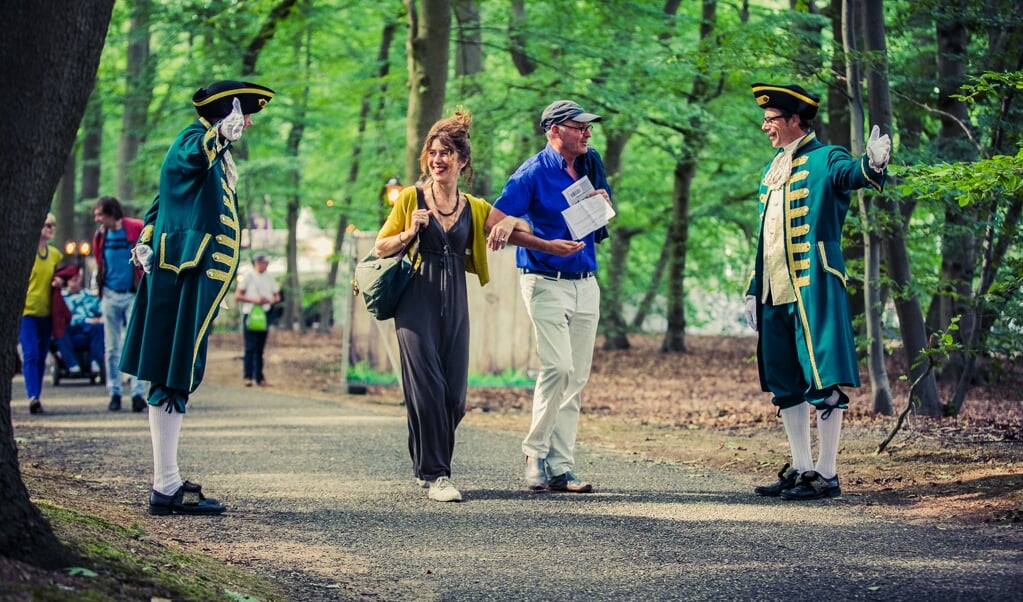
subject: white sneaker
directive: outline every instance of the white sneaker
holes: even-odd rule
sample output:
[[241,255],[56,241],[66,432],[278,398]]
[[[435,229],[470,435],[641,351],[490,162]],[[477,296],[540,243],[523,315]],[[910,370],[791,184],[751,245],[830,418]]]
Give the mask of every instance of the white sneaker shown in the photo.
[[69,368],[69,373],[73,375],[77,375],[81,374],[81,367],[78,365],[74,365]]
[[90,366],[91,372],[97,374],[101,371],[101,367],[100,365],[96,360],[92,360]]
[[427,488],[430,486],[430,482],[426,480],[420,478],[416,478],[415,481],[417,486],[421,488]]
[[448,477],[442,476],[429,483],[428,498],[435,501],[444,502],[460,502],[462,498],[458,489],[453,485]]

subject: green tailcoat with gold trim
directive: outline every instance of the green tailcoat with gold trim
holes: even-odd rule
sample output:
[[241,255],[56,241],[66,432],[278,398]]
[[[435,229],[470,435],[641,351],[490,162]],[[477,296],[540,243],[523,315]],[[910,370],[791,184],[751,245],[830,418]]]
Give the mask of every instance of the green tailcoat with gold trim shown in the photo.
[[206,361],[207,340],[222,301],[228,292],[238,266],[240,233],[235,192],[228,183],[225,173],[224,156],[230,145],[217,149],[217,128],[200,119],[182,131],[169,149],[162,165],[159,193],[146,215],[145,226],[139,242],[151,245],[154,253],[152,272],[143,276],[127,329],[121,360],[121,370],[158,385],[193,392],[202,380]]
[[[789,276],[795,290],[796,308],[802,331],[793,343],[802,347],[802,356],[810,358],[810,365],[804,367],[811,388],[821,390],[831,386],[860,386],[860,381],[846,288],[847,276],[841,249],[842,227],[849,208],[852,190],[870,187],[881,191],[887,172],[878,173],[869,167],[867,156],[855,161],[843,147],[823,145],[811,131],[801,142],[794,154],[791,174],[783,188],[784,202],[785,253]],[[754,270],[746,294],[756,296],[759,316],[764,275],[763,254],[763,218],[770,192],[762,179],[770,167],[769,163],[762,176],[759,192],[761,223]],[[758,360],[762,389],[768,392],[760,348],[773,342],[758,340]]]

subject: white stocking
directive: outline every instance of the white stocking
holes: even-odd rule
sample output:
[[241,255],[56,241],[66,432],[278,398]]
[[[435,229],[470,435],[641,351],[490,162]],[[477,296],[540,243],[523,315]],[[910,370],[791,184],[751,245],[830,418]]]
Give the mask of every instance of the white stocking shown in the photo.
[[835,407],[825,421],[821,417],[822,411],[817,411],[817,425],[820,442],[819,457],[815,469],[818,474],[827,479],[833,478],[837,473],[836,465],[844,410]]
[[792,467],[801,474],[813,468],[810,437],[810,405],[802,402],[800,405],[780,410],[781,417],[788,438],[792,457]]
[[151,406],[148,413],[153,450],[154,468],[153,489],[164,495],[173,495],[182,485],[177,462],[177,454],[180,431],[182,424],[183,414],[176,412],[167,413],[162,406]]

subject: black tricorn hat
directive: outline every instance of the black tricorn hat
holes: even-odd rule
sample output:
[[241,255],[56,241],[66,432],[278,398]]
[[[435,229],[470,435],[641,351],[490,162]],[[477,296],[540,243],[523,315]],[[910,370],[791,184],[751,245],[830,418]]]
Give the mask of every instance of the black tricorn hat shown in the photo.
[[274,96],[275,92],[271,89],[254,83],[229,80],[216,81],[205,88],[200,88],[193,96],[192,102],[200,116],[211,122],[215,122],[227,116],[232,111],[232,99],[236,97],[240,100],[242,112],[246,114],[253,114],[259,112]]
[[795,114],[808,121],[813,119],[816,115],[819,107],[819,97],[808,92],[797,84],[785,85],[754,83],[751,88],[757,104],[762,108],[776,108],[788,114]]

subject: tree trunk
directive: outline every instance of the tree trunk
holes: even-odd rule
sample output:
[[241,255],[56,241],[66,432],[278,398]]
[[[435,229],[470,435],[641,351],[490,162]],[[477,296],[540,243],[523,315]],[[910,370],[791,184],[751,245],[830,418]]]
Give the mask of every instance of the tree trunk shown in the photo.
[[[80,197],[91,208],[93,203],[100,195],[103,132],[103,100],[99,87],[95,87],[91,96],[82,123],[81,182]],[[89,232],[94,224],[90,210],[86,220],[90,226]]]
[[979,286],[975,298],[975,304],[969,316],[969,321],[972,326],[968,338],[964,336],[964,367],[953,396],[948,405],[948,414],[955,417],[959,414],[971,382],[977,357],[979,353],[978,344],[980,337],[980,322],[986,308],[986,298],[995,279],[997,263],[994,257],[995,251],[995,239],[997,212],[993,202],[980,203],[981,214],[989,216],[983,244],[983,259]]
[[[304,332],[306,327],[303,311],[302,292],[297,261],[297,225],[301,207],[301,198],[298,194],[289,195],[286,224],[288,230],[286,246],[286,275],[284,288],[285,292],[285,305],[283,314],[284,320],[283,329]],[[294,185],[298,185],[300,177],[296,172],[294,176]]]
[[[673,209],[668,229],[669,235],[667,265],[668,284],[667,301],[667,328],[660,348],[661,352],[685,352],[685,269],[690,220],[689,211],[693,183],[698,165],[698,153],[707,138],[707,130],[699,114],[694,114],[688,121],[685,128],[685,144],[679,155],[674,171]],[[715,42],[716,14],[717,2],[709,0],[703,0],[699,36],[699,51],[710,53]],[[706,104],[717,94],[711,89],[709,75],[702,68],[694,77],[691,96],[693,103]]]
[[512,61],[520,76],[528,76],[536,70],[536,64],[527,48],[527,37],[522,30],[527,18],[524,0],[511,0],[510,17],[508,23],[508,33],[509,41],[508,46]]
[[[970,128],[967,102],[953,97],[966,81],[968,32],[964,23],[959,20],[964,13],[967,3],[963,0],[948,3],[948,8],[936,24],[938,77],[937,85],[939,90],[937,103],[942,126],[936,142],[940,161],[974,161],[976,153],[963,134],[963,127]],[[936,306],[929,317],[936,320],[928,325],[932,331],[946,329],[954,316],[962,316],[955,338],[964,347],[972,337],[973,323],[969,318],[973,279],[976,273],[977,239],[971,226],[983,217],[976,214],[976,207],[960,207],[955,199],[948,198],[946,202],[945,225],[942,237],[942,257],[940,281],[945,289],[931,302]],[[965,356],[957,351],[940,370],[940,376],[954,381],[960,378],[965,365]]]
[[[286,282],[282,288],[284,293],[284,308],[282,329],[290,330],[297,326],[302,333],[305,327],[302,313],[302,295],[297,266],[297,237],[296,230],[301,199],[297,193],[289,197],[287,219],[288,235],[286,247]],[[298,0],[281,0],[270,12],[260,28],[243,51],[241,74],[244,78],[254,73],[262,50],[277,33],[280,23],[289,17]],[[308,104],[308,87],[298,105],[298,113],[293,120],[286,146],[288,156],[293,157],[291,178],[293,190],[301,190],[301,179],[300,162],[296,159],[305,128],[305,109]],[[239,201],[239,222],[246,225],[249,221],[247,208],[251,206],[251,202]],[[231,148],[236,160],[246,160],[248,153],[245,144],[236,144]],[[297,53],[301,53],[303,47],[300,37],[295,46]],[[309,82],[308,69],[308,46],[305,60],[307,67],[305,81]],[[255,198],[256,195],[238,194],[240,199]]]
[[[4,258],[7,275],[0,282],[0,332],[5,340],[0,346],[0,555],[47,569],[71,566],[76,556],[62,545],[31,500],[21,477],[11,418],[12,379],[15,372],[17,335],[39,230],[73,145],[94,81],[114,0],[82,0],[72,3],[50,0],[8,3],[0,14],[0,104],[6,112],[0,144],[0,206],[5,218],[4,236],[0,236],[0,257]],[[27,407],[19,403],[18,412],[27,412]]]
[[[362,98],[355,142],[351,150],[351,163],[344,195],[341,205],[333,244],[334,255],[331,259],[327,279],[327,290],[337,292],[327,296],[321,303],[320,315],[328,317],[322,321],[329,323],[333,322],[333,301],[336,295],[340,294],[346,303],[350,302],[348,288],[344,286],[337,290],[337,282],[340,262],[350,260],[343,251],[354,200],[350,190],[354,189],[361,169],[361,158],[374,92],[368,91]],[[386,83],[389,70],[388,54],[397,28],[397,23],[389,19],[384,25],[376,58],[379,80]],[[382,84],[378,97],[381,101],[378,105],[377,116],[379,121],[382,99],[386,96],[386,84]],[[351,324],[345,324],[346,329]],[[343,336],[349,336],[346,331]],[[347,361],[344,365],[347,371]]]
[[150,20],[152,12],[152,0],[133,0],[128,37],[127,60],[126,64],[124,112],[122,121],[116,187],[117,195],[121,202],[130,206],[138,207],[140,202],[136,199],[137,171],[134,162],[146,136],[148,109],[152,96],[154,73],[150,60],[149,44],[150,34]]
[[[999,226],[994,249],[992,253],[992,269],[997,271],[1005,261],[1007,252],[1013,247],[1014,235],[1018,230],[1023,214],[1023,194],[1018,193],[1009,199],[1004,218]],[[1000,311],[986,311],[981,318],[980,331],[980,339],[982,345],[985,341],[996,321],[1004,313]]]
[[[660,348],[660,352],[686,352],[685,339],[685,292],[684,283],[687,245],[689,232],[689,209],[692,181],[695,175],[696,167],[696,160],[680,160],[674,171],[673,210],[668,230],[667,255],[667,280],[668,284],[666,313],[667,323],[665,335]],[[694,148],[698,148],[700,144],[695,142]]]
[[64,172],[61,178],[53,203],[53,211],[57,220],[57,225],[55,237],[50,243],[61,249],[65,248],[65,242],[77,241],[80,237],[76,231],[75,206],[75,187],[77,172],[77,164],[74,146],[66,158]]
[[[815,132],[820,142],[852,148],[852,125],[850,119],[848,88],[837,84],[828,86],[826,91],[827,123],[818,120],[815,124]],[[861,242],[860,231],[852,232],[851,223],[859,221],[858,217],[861,209],[858,203],[851,203],[843,234],[846,244],[842,245],[842,253],[847,266],[857,262],[865,262],[865,247]],[[853,318],[856,337],[866,337],[865,321],[861,327],[857,318],[866,315],[866,290],[863,280],[857,275],[849,274],[847,284],[850,312]],[[824,13],[829,17],[835,47],[845,47],[844,19],[844,0],[831,0]],[[830,69],[836,74],[845,72],[847,56],[844,51],[832,53]]]
[[409,22],[407,45],[409,81],[409,99],[406,129],[406,151],[405,182],[414,183],[420,175],[419,156],[422,144],[431,126],[443,116],[448,69],[451,26],[451,0],[405,0]]
[[[864,265],[864,313],[868,346],[868,375],[871,387],[873,412],[891,416],[894,411],[889,378],[887,373],[882,318],[884,308],[881,292],[881,259],[883,242],[875,216],[876,210],[873,195],[860,190],[857,194],[865,227],[863,231]],[[864,0],[862,13],[858,9],[856,0],[845,0],[843,37],[847,62],[847,88],[851,107],[850,136],[852,156],[862,156],[865,148],[863,139],[864,125],[862,99],[859,92],[861,76],[859,65],[852,57],[856,56],[856,24],[858,15],[863,14],[865,52],[875,51],[883,58],[885,50],[885,37],[881,0]],[[891,129],[891,114],[886,65],[883,61],[879,68],[871,69],[868,74],[868,90],[871,124],[881,127],[886,134]]]
[[[303,199],[299,193],[289,195],[287,214],[288,235],[286,249],[286,272],[285,327],[290,328],[297,324],[299,332],[305,332],[307,326],[304,313],[303,294],[298,266],[297,226]],[[291,175],[293,190],[300,191],[303,177],[299,152],[306,125],[307,108],[309,103],[309,88],[308,83],[295,103],[294,116],[286,146],[287,156],[291,157]],[[311,81],[311,47],[309,37],[310,33],[307,29],[304,42],[302,36],[298,36],[295,43],[296,61],[304,64],[306,82]],[[327,316],[322,315],[318,318],[321,323],[327,321]]]
[[[898,195],[897,178],[889,175],[885,193],[878,201],[880,213],[888,217],[889,225],[883,231],[886,273],[891,284],[890,289],[898,318],[903,351],[908,369],[910,382],[918,383],[914,393],[919,402],[911,404],[917,413],[927,416],[937,416],[941,414],[941,402],[937,388],[935,371],[931,361],[922,354],[929,348],[929,335],[920,299],[914,291],[916,287],[912,273],[906,236],[909,223],[916,206],[914,198],[910,196],[902,197]],[[922,115],[915,105],[905,103],[899,107],[899,132],[900,148],[915,148],[921,145],[921,134],[927,131]],[[928,40],[916,38],[911,42],[923,48]],[[872,47],[875,43],[868,39],[867,46]]]
[[[482,41],[479,6],[475,0],[452,0],[457,23],[457,31],[455,61],[455,73],[457,77],[471,76],[483,71],[483,62]],[[478,86],[471,84],[466,86],[464,82],[460,82],[459,94],[466,95],[480,92]]]
[[667,265],[670,244],[668,242],[671,236],[671,229],[666,232],[664,244],[661,247],[661,251],[657,262],[652,271],[649,285],[642,299],[638,305],[636,313],[632,322],[632,331],[643,331],[645,320],[659,295],[661,284]]
[[[882,245],[881,251],[886,261],[887,276],[893,284],[894,300],[911,382],[917,382],[915,393],[918,401],[912,404],[918,414],[929,416],[940,416],[941,410],[934,373],[929,362],[924,362],[919,354],[927,348],[927,333],[919,300],[915,295],[903,293],[911,289],[912,279],[903,223],[908,223],[908,214],[903,215],[897,203],[891,200],[892,191],[883,196],[879,196],[875,203],[875,213],[886,216],[887,227],[870,229],[871,238],[880,237]],[[867,73],[869,106],[872,124],[878,124],[884,132],[889,132],[892,124],[892,112],[888,74],[886,33],[883,15],[883,0],[864,0],[864,49],[868,54],[875,55],[878,67]],[[893,412],[889,382],[886,374],[888,404],[884,406],[875,394],[874,411],[888,415]],[[896,178],[890,177],[888,183],[889,192],[896,188]]]
[[[481,96],[485,91],[475,76],[483,72],[484,66],[484,59],[479,7],[476,0],[454,0],[454,11],[457,23],[455,61],[456,92],[459,98]],[[466,187],[474,194],[485,199],[491,199],[493,191],[492,176],[492,150],[495,141],[486,136],[477,136],[473,143],[473,174],[471,182],[465,182]],[[487,127],[483,115],[473,114],[474,129]]]
[[602,284],[603,296],[601,306],[601,330],[605,335],[604,350],[621,350],[630,348],[628,323],[624,316],[623,309],[627,301],[625,281],[628,271],[628,256],[632,237],[643,232],[642,228],[618,226],[613,228],[610,244],[609,260],[605,271],[606,275]]

